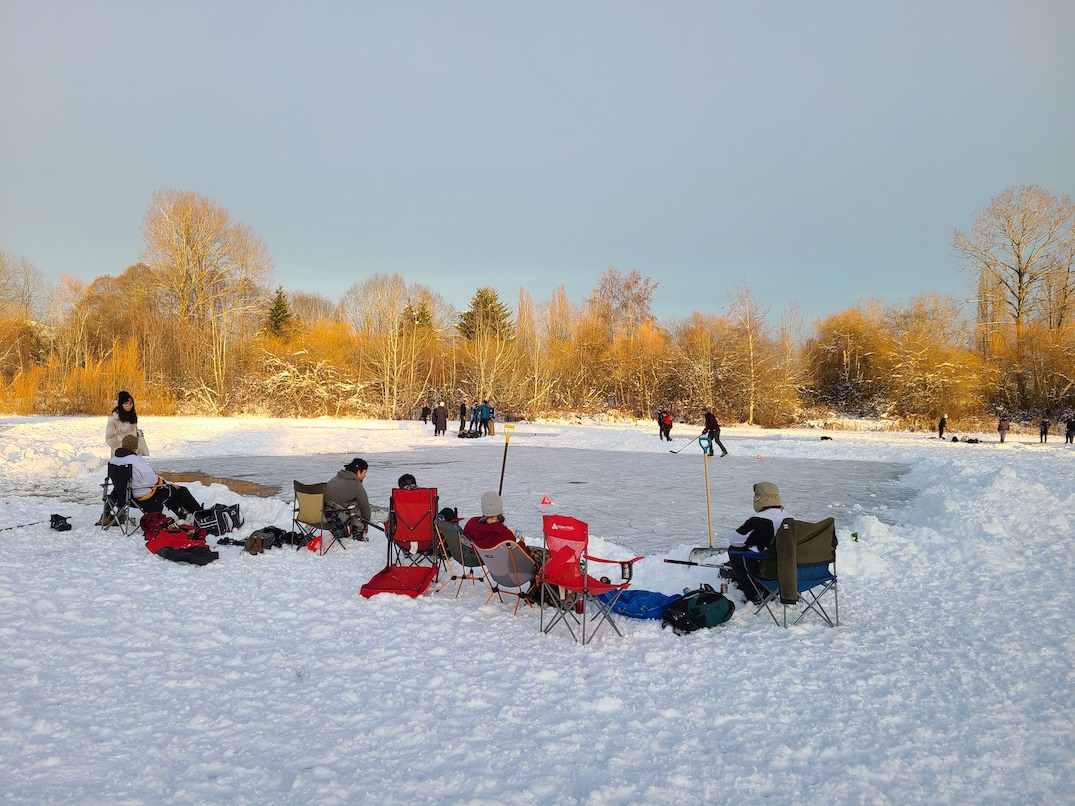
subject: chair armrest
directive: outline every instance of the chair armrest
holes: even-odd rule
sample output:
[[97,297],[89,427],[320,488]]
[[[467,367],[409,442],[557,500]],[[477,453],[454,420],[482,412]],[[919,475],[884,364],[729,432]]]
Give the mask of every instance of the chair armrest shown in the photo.
[[641,560],[644,559],[644,556],[638,556],[629,560],[615,560],[602,558],[586,554],[582,557],[588,561],[592,561],[610,564],[615,564],[619,565],[626,564],[632,564]]
[[734,549],[736,555],[750,559],[771,559],[773,555],[751,550],[745,550]]
[[633,564],[643,559],[645,556],[638,556],[629,560],[614,560],[602,558],[586,554],[583,554],[583,560],[607,564],[618,565],[620,569],[621,580],[628,581],[633,578]]

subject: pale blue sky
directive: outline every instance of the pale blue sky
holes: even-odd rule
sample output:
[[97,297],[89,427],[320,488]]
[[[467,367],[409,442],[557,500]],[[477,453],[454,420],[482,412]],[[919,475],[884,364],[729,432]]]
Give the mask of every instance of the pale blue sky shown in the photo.
[[463,308],[478,285],[493,285],[513,307],[521,284],[540,303],[562,282],[576,304],[587,295],[606,266],[638,270],[660,284],[653,305],[661,319],[719,310],[737,283],[746,281],[775,314],[795,300],[811,320],[873,295],[892,303],[932,290],[967,297],[968,282],[950,248],[950,236],[1006,186],[1035,182],[1058,194],[1075,195],[1075,5],[1067,0],[860,2],[545,2],[287,3],[0,0],[0,249],[29,258],[53,282],[62,272],[85,280],[120,272],[139,257],[143,214],[155,188],[189,189],[210,197],[262,235],[276,263],[276,283],[338,299],[349,284],[374,272],[398,272],[409,282],[424,282]]

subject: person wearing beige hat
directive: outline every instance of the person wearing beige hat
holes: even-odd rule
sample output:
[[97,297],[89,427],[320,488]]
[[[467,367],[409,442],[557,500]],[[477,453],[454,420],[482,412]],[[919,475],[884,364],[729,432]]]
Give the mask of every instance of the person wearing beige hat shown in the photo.
[[756,604],[760,602],[758,594],[749,578],[749,572],[757,572],[760,561],[743,556],[742,552],[749,550],[765,553],[771,550],[777,529],[783,520],[790,517],[783,508],[778,486],[771,482],[758,482],[753,485],[753,514],[739,527],[729,535],[729,564],[734,575],[734,581],[747,598]]

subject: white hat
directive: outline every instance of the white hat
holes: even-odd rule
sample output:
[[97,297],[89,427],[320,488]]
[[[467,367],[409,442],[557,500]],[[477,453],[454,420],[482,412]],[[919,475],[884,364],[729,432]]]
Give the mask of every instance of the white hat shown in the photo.
[[503,502],[501,497],[497,492],[490,491],[483,494],[480,500],[482,517],[493,517],[503,515]]

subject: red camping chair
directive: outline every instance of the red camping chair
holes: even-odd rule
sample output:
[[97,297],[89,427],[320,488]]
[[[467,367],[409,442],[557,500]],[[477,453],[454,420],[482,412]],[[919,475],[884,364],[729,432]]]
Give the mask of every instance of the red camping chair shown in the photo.
[[361,596],[368,598],[379,593],[392,593],[416,597],[425,591],[438,575],[442,560],[434,520],[438,507],[437,488],[394,489],[391,493],[388,521],[385,525],[387,548],[387,565],[360,589]]
[[438,511],[438,494],[436,488],[395,489],[391,493],[388,521],[385,525],[387,548],[387,566],[429,565],[440,566],[441,558],[435,524],[435,518]]
[[[543,519],[544,544],[547,560],[538,573],[538,581],[541,586],[541,630],[547,634],[559,623],[563,623],[577,642],[579,639],[572,625],[581,626],[581,641],[583,646],[592,640],[604,622],[609,623],[616,632],[622,636],[611,616],[611,610],[622,592],[628,588],[635,562],[642,560],[642,556],[623,561],[600,558],[588,554],[588,527],[586,523],[571,517],[559,515],[545,515]],[[619,566],[622,581],[618,583],[604,582],[586,574],[589,561]],[[549,601],[546,585],[556,586],[560,594],[559,601]],[[545,624],[545,607],[553,609],[549,623]],[[613,593],[604,602],[597,597],[607,593]],[[593,624],[592,629],[587,631],[588,624]]]

